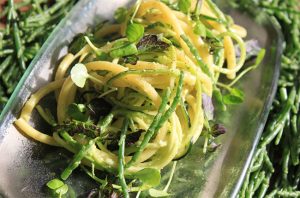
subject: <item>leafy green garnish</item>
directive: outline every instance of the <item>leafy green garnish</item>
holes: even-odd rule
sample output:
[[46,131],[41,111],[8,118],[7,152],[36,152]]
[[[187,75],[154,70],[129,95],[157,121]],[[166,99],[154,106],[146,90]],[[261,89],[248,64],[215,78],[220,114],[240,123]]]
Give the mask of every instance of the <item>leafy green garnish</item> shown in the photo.
[[118,49],[127,45],[131,43],[123,39],[119,39],[115,41],[114,42],[112,46],[111,51],[117,49]]
[[63,186],[64,184],[64,182],[59,179],[56,178],[50,181],[46,184],[50,189],[54,190],[58,188]]
[[130,23],[127,27],[126,32],[126,36],[131,43],[139,41],[143,36],[144,34],[144,26],[140,24],[136,23]]
[[84,122],[88,120],[88,116],[85,114],[86,110],[86,108],[84,104],[79,104],[73,103],[69,105],[67,110],[67,114],[74,119],[80,121]]
[[93,82],[98,84],[103,85],[103,82],[100,80],[88,74],[88,73],[87,69],[85,65],[81,63],[77,63],[71,70],[71,75],[70,75],[72,80],[75,84],[77,86],[81,88],[83,88],[88,78],[92,80]]
[[239,104],[243,102],[244,100],[244,93],[242,91],[235,88],[231,89],[229,94],[225,95],[223,98],[224,103],[229,105],[234,104]]
[[86,66],[80,63],[77,63],[71,70],[71,78],[72,80],[78,87],[83,88],[85,84],[86,80],[89,76],[88,71],[87,73],[87,68],[85,67]]
[[130,43],[126,45],[119,48],[115,49],[110,52],[110,56],[113,58],[117,58],[127,56],[133,55],[138,53],[138,51],[136,45],[132,43]]
[[69,48],[69,52],[72,52],[70,53],[75,54],[83,48],[86,44],[87,43],[85,39],[85,35],[81,33],[82,34],[79,34],[75,37],[71,43]]
[[150,190],[149,188],[149,195],[152,197],[168,197],[172,194],[170,194],[164,191],[151,188]]
[[207,29],[203,23],[199,20],[197,20],[194,27],[194,33],[200,36],[205,38],[207,34],[206,33],[206,29]]
[[225,105],[223,100],[223,96],[220,90],[221,89],[214,89],[213,92],[213,101],[216,108],[216,109],[220,109],[221,111],[225,111],[226,109],[226,105]]
[[55,188],[55,193],[61,196],[62,195],[66,194],[68,192],[68,188],[69,189],[67,184],[64,184],[64,185],[56,189]]
[[123,59],[124,63],[128,63],[134,65],[136,65],[138,60],[139,60],[139,57],[135,55],[130,55],[132,56],[128,56],[124,57],[124,61]]
[[179,0],[178,3],[178,7],[181,12],[182,10],[182,12],[187,14],[189,12],[191,5],[191,0]]
[[160,184],[161,177],[160,172],[159,170],[152,168],[146,168],[142,170],[141,170],[134,174],[134,177],[139,179],[143,184],[145,186],[154,187]]
[[56,178],[50,181],[46,184],[49,189],[57,196],[58,195],[60,197],[68,192],[68,188],[69,189],[67,184],[64,184],[64,182]]
[[117,22],[118,23],[122,23],[126,20],[126,16],[128,12],[126,8],[122,7],[121,7],[117,9],[114,14],[114,18]]

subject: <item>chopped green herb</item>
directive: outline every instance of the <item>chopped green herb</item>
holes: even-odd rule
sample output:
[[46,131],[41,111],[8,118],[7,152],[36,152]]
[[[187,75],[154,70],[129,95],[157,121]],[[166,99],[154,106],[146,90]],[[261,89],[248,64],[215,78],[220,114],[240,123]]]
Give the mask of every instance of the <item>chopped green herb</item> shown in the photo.
[[169,197],[172,195],[164,191],[151,188],[150,190],[149,188],[149,195],[152,197]]
[[199,20],[197,20],[194,27],[194,33],[200,36],[205,38],[206,36],[207,29],[203,23]]
[[79,87],[84,87],[86,81],[89,76],[88,71],[87,73],[87,68],[85,67],[86,66],[80,63],[78,63],[72,68],[71,73],[71,78],[74,83]]
[[128,56],[133,55],[138,53],[138,52],[137,48],[135,44],[132,43],[111,51],[110,54],[111,57],[116,58]]
[[150,187],[154,187],[160,184],[161,177],[160,172],[159,170],[152,168],[146,168],[139,171],[134,174],[134,177],[138,179],[142,182],[144,186]]
[[79,50],[83,48],[87,43],[85,39],[85,36],[87,35],[82,34],[78,34],[71,43],[69,48],[69,52],[72,52],[70,53],[75,54],[79,52]]
[[71,70],[71,75],[70,75],[72,80],[75,84],[77,86],[81,88],[83,88],[85,84],[87,79],[89,78],[90,79],[95,83],[100,84],[98,85],[103,85],[103,82],[96,78],[91,75],[89,75],[87,69],[85,65],[81,63],[77,63]]
[[54,190],[58,188],[63,186],[64,184],[64,182],[59,179],[56,178],[52,180],[47,183],[47,185],[50,189]]
[[88,120],[88,115],[85,114],[86,110],[87,110],[85,105],[83,104],[79,104],[73,103],[69,105],[67,110],[67,114],[72,118],[76,120],[84,122]]
[[186,14],[189,13],[191,6],[191,0],[179,0],[178,2],[178,6],[179,10]]
[[140,24],[134,23],[130,23],[127,27],[126,32],[126,36],[131,43],[139,41],[143,36],[144,34],[144,26]]
[[69,188],[67,184],[64,184],[64,182],[58,179],[54,179],[50,181],[47,184],[48,188],[52,190],[51,191],[55,194],[53,195],[56,196],[61,197],[61,196],[66,194],[67,193]]
[[244,93],[241,91],[235,88],[231,90],[230,89],[230,94],[225,95],[223,98],[224,103],[229,105],[234,104],[239,104],[243,102],[244,100]]
[[223,111],[227,110],[226,109],[226,106],[223,100],[223,96],[220,90],[221,89],[217,89],[217,88],[213,90],[213,100],[214,104],[216,107],[216,109]]

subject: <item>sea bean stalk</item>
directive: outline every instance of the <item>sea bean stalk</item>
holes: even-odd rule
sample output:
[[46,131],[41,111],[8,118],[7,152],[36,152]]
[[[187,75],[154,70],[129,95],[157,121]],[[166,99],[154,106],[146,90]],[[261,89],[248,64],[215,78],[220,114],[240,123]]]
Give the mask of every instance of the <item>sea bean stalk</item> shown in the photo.
[[300,22],[299,1],[295,0],[263,0],[259,1],[249,0],[233,0],[229,2],[234,6],[251,14],[255,10],[259,9],[277,20],[280,25],[284,35],[285,43],[284,53],[281,60],[281,67],[279,83],[275,100],[274,100],[270,114],[262,136],[239,194],[239,197],[300,197],[300,177],[300,165],[299,161],[300,149],[300,113],[299,109],[300,97],[300,32]]
[[30,63],[44,42],[55,27],[64,17],[73,6],[77,0],[53,1],[41,0],[33,1],[25,0],[17,3],[12,0],[10,0],[3,4],[3,8],[0,14],[0,34],[0,111],[2,110],[9,97],[12,93],[23,73]]

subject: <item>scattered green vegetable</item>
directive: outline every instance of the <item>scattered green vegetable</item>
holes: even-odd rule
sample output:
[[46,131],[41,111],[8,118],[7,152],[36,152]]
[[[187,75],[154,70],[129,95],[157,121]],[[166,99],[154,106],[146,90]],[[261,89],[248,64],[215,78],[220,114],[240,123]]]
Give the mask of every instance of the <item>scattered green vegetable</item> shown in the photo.
[[186,14],[189,13],[191,5],[191,0],[179,0],[178,2],[178,6],[179,10]]
[[67,184],[64,184],[64,182],[56,178],[50,181],[46,184],[48,187],[52,192],[55,197],[59,197],[59,198],[66,194],[67,193],[69,188]]
[[92,81],[101,85],[103,85],[103,82],[89,74],[85,65],[81,63],[77,63],[73,68],[72,66],[71,73],[71,78],[74,83],[79,87],[81,88],[85,86],[86,81],[88,78],[92,80]]
[[122,189],[123,194],[125,198],[130,198],[129,193],[127,189],[127,186],[126,181],[124,175],[124,166],[125,160],[124,162],[125,145],[126,133],[128,128],[129,122],[129,121],[126,117],[123,122],[123,126],[122,127],[119,141],[118,162],[118,174],[120,182]]
[[300,22],[299,1],[295,0],[283,1],[285,0],[263,0],[259,1],[251,0],[241,0],[239,1],[233,0],[229,2],[234,6],[251,14],[256,14],[255,10],[259,9],[276,19],[284,34],[286,45],[284,49],[284,54],[281,60],[281,68],[278,90],[265,128],[261,139],[256,150],[242,187],[239,194],[239,198],[250,197],[299,197],[300,179],[300,166],[299,162],[300,150],[300,127],[299,117],[300,115],[299,107],[300,87],[300,39]]
[[144,33],[144,29],[143,25],[135,23],[130,23],[127,27],[126,31],[126,35],[129,41],[132,42],[136,42],[138,41],[143,37]]

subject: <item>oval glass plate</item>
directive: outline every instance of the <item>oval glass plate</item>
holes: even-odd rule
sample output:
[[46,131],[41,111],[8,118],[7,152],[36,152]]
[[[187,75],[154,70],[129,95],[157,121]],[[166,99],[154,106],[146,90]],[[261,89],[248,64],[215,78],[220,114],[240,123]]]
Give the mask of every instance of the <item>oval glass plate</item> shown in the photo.
[[[259,14],[254,18],[230,9],[223,7],[234,19],[237,23],[248,28],[248,39],[255,39],[259,41],[260,46],[267,49],[266,56],[262,64],[239,82],[238,86],[245,91],[245,100],[243,104],[232,107],[228,110],[226,115],[218,115],[219,119],[227,126],[229,132],[219,141],[223,144],[217,151],[212,154],[203,155],[199,144],[195,145],[190,154],[178,163],[176,172],[169,191],[176,197],[235,197],[239,189],[266,121],[267,117],[276,88],[278,76],[282,42],[280,32],[276,24],[269,18],[263,14]],[[130,4],[129,0],[116,1],[104,0],[82,0],[77,4],[63,21],[56,28],[26,71],[0,117],[0,196],[9,197],[47,197],[45,184],[57,174],[59,174],[66,165],[65,156],[71,154],[59,149],[43,145],[28,138],[18,132],[13,123],[29,96],[40,87],[51,81],[54,69],[61,58],[66,54],[68,45],[77,34],[86,31],[88,27],[92,27],[104,20],[111,20],[116,8]],[[85,197],[92,188],[97,187],[90,179],[79,170],[77,170],[67,182],[78,197]],[[35,113],[32,120],[32,125],[40,129],[48,130]],[[166,176],[170,167],[168,167],[162,171]],[[52,104],[51,99],[45,103]]]

